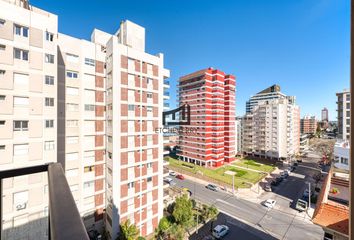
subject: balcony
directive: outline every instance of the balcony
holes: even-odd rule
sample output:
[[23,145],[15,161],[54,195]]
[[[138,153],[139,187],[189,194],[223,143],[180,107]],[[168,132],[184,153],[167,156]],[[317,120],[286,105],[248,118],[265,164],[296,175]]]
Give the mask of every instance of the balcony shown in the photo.
[[[62,168],[61,164],[57,163],[51,163],[49,164],[41,165],[15,169],[5,170],[0,172],[0,192],[3,197],[3,179],[28,175],[37,173],[46,172],[48,173],[49,206],[48,209],[48,239],[58,240],[75,239],[83,239],[88,240],[89,238],[73,197]],[[0,201],[1,210],[0,214],[1,218],[0,227],[2,237],[6,238],[5,232],[3,229],[3,199],[1,196]],[[33,220],[27,224],[28,225],[32,224]],[[24,230],[27,226],[22,225]],[[28,234],[26,232],[22,234]]]

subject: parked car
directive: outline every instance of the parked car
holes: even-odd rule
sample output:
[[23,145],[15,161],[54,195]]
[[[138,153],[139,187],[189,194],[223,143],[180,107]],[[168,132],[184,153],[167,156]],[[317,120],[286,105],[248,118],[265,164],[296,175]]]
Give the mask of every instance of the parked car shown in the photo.
[[176,174],[176,178],[182,180],[186,179],[185,178],[182,174],[178,174],[177,176]]
[[173,181],[173,179],[169,177],[165,177],[164,179],[164,183],[165,182],[169,184]]
[[299,163],[295,162],[293,163],[293,167],[295,167],[299,165],[297,164]]
[[229,227],[225,225],[218,225],[213,229],[213,233],[212,233],[215,238],[219,239],[226,235],[229,231]]
[[286,179],[289,175],[287,171],[282,171],[284,172],[280,172],[280,176],[282,179]]
[[308,205],[307,201],[301,200],[303,199],[298,199],[295,207],[297,210],[301,212],[306,210],[308,206]]
[[280,182],[275,180],[274,179],[271,183],[272,186],[278,186]]
[[272,189],[270,185],[268,183],[266,186],[265,184],[264,191],[268,192],[272,192]]
[[170,174],[169,175],[173,177],[174,177],[178,174],[176,172],[172,171],[168,173]]
[[275,180],[279,182],[279,183],[283,181],[283,178],[281,177],[276,177],[276,179]]
[[270,199],[267,200],[262,203],[265,207],[269,208],[269,209],[274,207],[276,203],[276,200]]
[[206,188],[213,191],[217,191],[218,190],[217,186],[212,184],[208,184],[207,186],[206,184]]

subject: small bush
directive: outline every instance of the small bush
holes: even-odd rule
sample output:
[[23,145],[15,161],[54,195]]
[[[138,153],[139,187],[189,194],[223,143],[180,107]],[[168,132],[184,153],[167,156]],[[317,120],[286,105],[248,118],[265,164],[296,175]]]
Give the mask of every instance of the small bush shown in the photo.
[[247,174],[247,171],[234,168],[231,168],[230,171],[232,171],[236,173],[236,175],[234,176],[240,177],[245,176],[243,175]]

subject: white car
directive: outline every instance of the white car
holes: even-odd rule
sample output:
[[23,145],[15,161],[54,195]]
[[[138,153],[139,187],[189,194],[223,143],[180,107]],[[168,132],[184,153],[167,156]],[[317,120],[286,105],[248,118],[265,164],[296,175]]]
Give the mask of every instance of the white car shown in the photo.
[[178,174],[176,172],[172,171],[168,173],[170,174],[169,175],[173,177],[174,177]]
[[213,230],[213,232],[212,233],[215,238],[219,239],[224,236],[229,232],[229,227],[225,225],[217,225]]
[[276,203],[276,201],[271,199],[269,199],[265,201],[264,200],[263,205],[268,208],[269,208],[269,209],[274,207]]
[[165,177],[164,179],[164,183],[165,182],[169,184],[173,181],[173,179],[169,177]]

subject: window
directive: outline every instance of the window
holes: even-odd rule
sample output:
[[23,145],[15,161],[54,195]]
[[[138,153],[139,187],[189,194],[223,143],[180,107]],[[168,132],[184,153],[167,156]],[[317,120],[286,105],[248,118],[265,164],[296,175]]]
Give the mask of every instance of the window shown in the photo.
[[86,58],[85,59],[85,64],[91,66],[95,66],[95,60],[94,59]]
[[79,110],[79,105],[77,104],[71,103],[67,103],[66,107],[67,106],[66,110],[67,108],[67,111],[76,112],[80,111]]
[[147,180],[147,182],[152,182],[152,177],[148,177]]
[[0,27],[5,25],[6,21],[4,19],[0,19]]
[[66,160],[69,161],[74,161],[79,159],[79,154],[76,152],[72,153],[67,153],[66,156]]
[[46,41],[48,41],[53,42],[54,38],[54,34],[49,32],[46,32]]
[[18,211],[26,208],[27,207],[28,199],[28,191],[21,191],[23,192],[18,192],[13,194],[13,198],[14,208]]
[[44,150],[54,150],[55,147],[54,142],[55,141],[45,141],[44,144]]
[[134,188],[134,184],[135,186],[134,182],[130,182],[127,184],[128,188],[129,189]]
[[153,107],[149,106],[147,106],[147,111],[148,113],[152,113],[153,111]]
[[79,137],[77,136],[70,136],[69,138],[68,136],[66,140],[67,144],[77,144],[79,141]]
[[78,120],[67,120],[67,127],[77,127],[78,125]]
[[84,167],[84,171],[85,173],[94,171],[95,167],[96,166],[91,165],[93,166],[88,166]]
[[74,177],[78,176],[78,169],[77,168],[75,169],[70,169],[66,170],[66,176],[69,177]]
[[128,106],[128,111],[134,111],[135,107],[134,105],[130,104]]
[[4,51],[6,49],[6,45],[2,44],[0,44],[0,50]]
[[49,106],[53,107],[54,105],[54,98],[47,98],[46,96],[45,101],[45,106]]
[[54,85],[54,76],[52,76],[46,75],[45,78],[45,84],[48,85]]
[[147,98],[152,98],[152,96],[153,94],[149,92],[147,94]]
[[89,182],[84,182],[84,187],[83,185],[84,189],[90,188],[94,188],[94,181],[87,181]]
[[5,95],[0,95],[0,100],[3,101],[5,100]]
[[45,120],[45,128],[53,128],[54,126],[54,120]]
[[28,37],[29,29],[30,28],[18,25],[14,25],[14,34],[19,36]]
[[77,184],[69,186],[72,193],[75,192],[77,192],[79,190],[79,186],[80,185]]
[[14,147],[14,150],[13,155],[16,156],[20,156],[27,155],[28,153],[29,147],[28,149],[29,145],[27,144],[16,144],[18,145],[14,145],[13,149]]
[[1,120],[0,123],[0,127],[5,125],[5,121]]
[[1,76],[5,75],[6,71],[4,70],[0,70],[0,76]]
[[68,87],[66,89],[66,93],[69,95],[79,95],[79,89],[78,88]]
[[66,54],[66,59],[68,62],[77,63],[79,62],[79,56],[73,54],[67,53]]
[[14,49],[14,56],[16,59],[25,60],[23,61],[28,61],[28,56],[29,52],[30,51],[21,49],[15,48]]
[[5,145],[0,145],[0,150],[5,150]]
[[85,104],[85,111],[95,111],[95,105]]
[[78,73],[77,72],[67,71],[66,74],[67,77],[70,78],[78,78]]
[[54,55],[50,54],[45,54],[45,62],[48,63],[54,63]]
[[14,121],[14,126],[13,130],[16,131],[28,131],[28,121]]
[[24,106],[28,106],[29,104],[29,98],[27,97],[14,97],[13,102],[14,100],[14,105],[15,107]]
[[153,79],[151,78],[147,78],[147,84],[153,84]]
[[14,73],[13,76],[14,80],[14,84],[17,85],[21,85],[23,86],[28,85],[29,81],[29,75],[25,74]]

